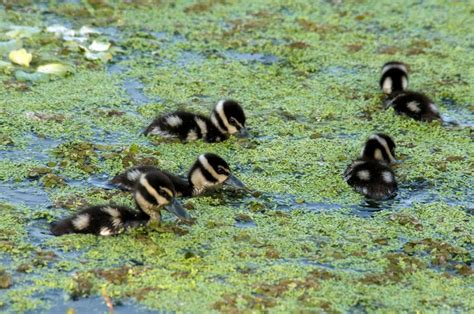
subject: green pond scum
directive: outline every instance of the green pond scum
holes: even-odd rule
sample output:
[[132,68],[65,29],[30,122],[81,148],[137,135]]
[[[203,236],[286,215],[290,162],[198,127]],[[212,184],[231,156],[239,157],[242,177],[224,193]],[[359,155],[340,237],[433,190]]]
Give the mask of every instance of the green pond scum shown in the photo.
[[[108,312],[107,299],[115,311],[258,313],[262,312],[329,313],[352,312],[474,312],[473,160],[474,91],[473,8],[469,1],[291,1],[107,1],[5,1],[0,1],[0,257],[0,312],[13,312]],[[110,238],[87,235],[51,236],[48,224],[88,205],[111,203],[134,206],[131,194],[107,188],[107,180],[126,168],[138,164],[154,165],[184,175],[201,152],[216,152],[229,162],[231,169],[254,192],[242,193],[226,190],[181,202],[197,220],[193,225],[178,224],[167,213],[161,226],[140,227]],[[143,137],[142,131],[156,115],[180,108],[208,115],[216,102],[224,97],[238,100],[245,108],[251,137],[210,144],[201,141],[186,143]],[[401,189],[395,199],[372,205],[343,182],[342,171],[357,157],[366,138],[374,132],[384,132],[396,139],[398,163],[395,170]],[[439,107],[445,123],[421,123],[383,110],[378,81],[382,64],[392,60],[404,61],[410,68],[410,88],[428,93]],[[27,53],[11,54],[23,48]]]

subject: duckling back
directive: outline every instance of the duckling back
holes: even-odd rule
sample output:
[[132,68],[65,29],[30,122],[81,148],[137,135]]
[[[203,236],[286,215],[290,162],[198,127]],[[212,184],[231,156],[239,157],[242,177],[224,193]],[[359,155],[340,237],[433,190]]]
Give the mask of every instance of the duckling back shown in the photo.
[[112,178],[110,181],[111,184],[115,185],[124,190],[131,191],[133,190],[137,181],[142,174],[147,173],[153,171],[159,171],[159,169],[153,166],[148,166],[138,166],[126,169],[124,172]]
[[137,166],[125,170],[124,172],[116,176],[110,180],[110,183],[115,185],[120,188],[127,191],[133,191],[138,180],[142,174],[144,174],[155,171],[159,171],[168,177],[175,188],[177,196],[192,196],[193,190],[188,180],[179,176],[173,174],[169,172],[165,171],[153,166]]
[[392,94],[390,98],[386,101],[385,106],[388,107],[392,107],[396,113],[407,116],[416,120],[429,122],[437,120],[442,120],[437,107],[434,103],[429,97],[422,93],[410,91],[404,91]]
[[368,138],[363,147],[360,158],[352,162],[347,168],[344,173],[344,180],[358,192],[372,199],[381,200],[389,198],[393,196],[397,190],[397,184],[393,170],[389,166],[395,159],[395,141],[388,135],[381,133],[375,133]]
[[177,138],[183,141],[193,141],[199,139],[203,139],[209,142],[217,142],[226,138],[212,123],[207,117],[197,114],[181,111],[177,111],[172,113],[166,114],[157,118],[148,126],[144,132],[145,135],[158,135],[165,138]]
[[394,173],[390,167],[377,161],[367,161],[359,160],[354,162],[348,167],[344,173],[344,180],[358,192],[372,199],[381,200],[387,199],[395,195],[397,188],[397,184]]
[[149,217],[144,214],[126,207],[113,205],[100,205],[86,208],[69,217],[52,224],[51,229],[52,233],[56,236],[73,233],[77,233],[92,234],[106,236],[118,234],[128,227],[132,227],[138,225],[146,223]]

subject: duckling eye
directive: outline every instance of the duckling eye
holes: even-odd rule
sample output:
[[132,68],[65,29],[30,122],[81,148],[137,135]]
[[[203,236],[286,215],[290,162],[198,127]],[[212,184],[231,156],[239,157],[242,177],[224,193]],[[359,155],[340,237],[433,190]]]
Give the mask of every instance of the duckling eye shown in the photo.
[[232,125],[237,126],[238,125],[237,120],[233,117],[232,116],[229,120],[229,121]]
[[222,167],[218,167],[217,171],[219,175],[220,174],[226,174],[228,173],[227,169],[226,169]]
[[160,188],[158,192],[160,193],[158,194],[160,194],[166,197],[166,198],[170,196],[169,195],[167,191],[165,189],[161,188]]

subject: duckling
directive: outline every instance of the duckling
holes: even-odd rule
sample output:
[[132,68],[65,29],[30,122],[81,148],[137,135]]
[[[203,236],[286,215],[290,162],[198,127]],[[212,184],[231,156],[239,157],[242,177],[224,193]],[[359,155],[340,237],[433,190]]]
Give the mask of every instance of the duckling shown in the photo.
[[[244,189],[245,185],[231,173],[230,167],[226,161],[218,155],[211,153],[207,153],[199,156],[188,173],[187,178],[177,176],[165,171],[160,172],[166,174],[174,185],[178,196],[182,196],[186,197],[199,195],[208,190],[216,187],[222,184],[231,186],[238,189]],[[125,172],[114,177],[110,182],[126,190],[132,190],[137,179],[144,173],[157,170],[157,168],[152,166],[138,166],[126,170]]]
[[395,160],[394,154],[395,144],[392,138],[384,134],[378,133],[369,137],[364,146],[360,158],[352,163],[344,172],[344,180],[358,192],[370,198],[380,200],[388,199],[396,193],[397,189],[397,184],[393,170],[388,165]]
[[54,235],[58,236],[73,233],[87,233],[105,236],[114,235],[120,233],[125,229],[137,226],[152,221],[160,221],[160,209],[163,207],[180,218],[186,220],[190,218],[189,214],[186,211],[175,199],[176,192],[173,185],[167,176],[155,170],[141,175],[137,179],[134,189],[134,196],[139,212],[126,207],[114,205],[102,205],[89,207],[82,210],[72,216],[52,224],[51,230]]
[[191,141],[203,138],[207,142],[219,142],[227,139],[229,135],[238,133],[241,136],[247,136],[248,134],[245,126],[246,118],[243,110],[239,103],[233,100],[222,100],[217,103],[212,112],[210,118],[197,114],[182,111],[178,111],[161,116],[157,118],[148,126],[144,132],[145,135],[155,134],[165,138],[178,138],[183,141]]
[[405,115],[416,120],[430,122],[436,120],[442,121],[438,108],[429,97],[422,93],[411,91],[401,91],[392,93],[389,98],[385,102],[385,108],[392,107],[398,114]]
[[407,89],[408,85],[408,75],[407,66],[403,63],[395,61],[391,61],[384,64],[382,70],[380,82],[380,86],[385,94],[388,95],[396,91],[403,91]]

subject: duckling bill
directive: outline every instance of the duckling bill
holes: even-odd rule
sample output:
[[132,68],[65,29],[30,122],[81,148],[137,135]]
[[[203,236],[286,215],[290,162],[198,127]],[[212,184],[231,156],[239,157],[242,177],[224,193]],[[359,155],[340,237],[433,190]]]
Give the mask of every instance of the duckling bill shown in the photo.
[[366,142],[362,151],[360,158],[349,165],[344,174],[344,180],[358,192],[369,198],[380,200],[387,199],[395,195],[398,188],[394,173],[389,164],[395,161],[395,143],[392,138],[382,133],[378,133],[371,136]]
[[[207,190],[215,188],[221,185],[226,185],[231,186],[237,189],[244,189],[245,185],[236,177],[232,173],[228,163],[218,155],[210,153],[206,153],[199,156],[189,171],[186,178],[174,175],[168,172],[160,170],[163,174],[167,175],[175,187],[177,195],[187,197],[200,195]],[[142,174],[158,170],[158,168],[151,166],[138,166],[126,170],[125,172],[114,177],[110,182],[125,190],[132,190],[135,185],[137,180]]]
[[245,114],[240,104],[233,100],[221,100],[214,108],[211,114],[210,118],[198,114],[182,111],[178,111],[166,114],[158,117],[148,126],[144,132],[145,135],[158,135],[164,138],[177,138],[183,141],[193,141],[199,139],[203,139],[207,142],[219,142],[227,139],[229,135],[237,134],[241,136],[247,136],[248,134],[245,126],[246,120]]
[[126,207],[114,205],[102,205],[85,208],[74,215],[52,224],[51,230],[54,235],[58,236],[73,233],[87,233],[104,236],[115,235],[124,231],[125,229],[135,227],[153,221],[161,221],[161,215],[160,210],[164,208],[181,219],[189,220],[190,216],[183,207],[175,200],[176,192],[173,185],[167,176],[156,170],[140,175],[134,185],[134,196],[138,210],[133,210]]
[[176,191],[174,186],[168,176],[160,171],[153,171],[141,174],[135,184],[133,193],[138,208],[148,215],[152,221],[161,221],[161,208],[165,209],[179,218],[187,220],[191,217],[189,215],[176,199]]

